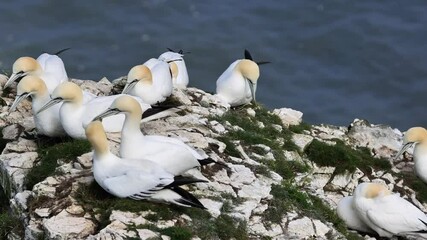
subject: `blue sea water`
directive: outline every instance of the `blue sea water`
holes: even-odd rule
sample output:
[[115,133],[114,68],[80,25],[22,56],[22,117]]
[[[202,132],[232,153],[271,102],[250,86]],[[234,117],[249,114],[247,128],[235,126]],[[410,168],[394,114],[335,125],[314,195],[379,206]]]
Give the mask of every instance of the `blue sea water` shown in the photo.
[[73,48],[62,54],[69,76],[75,78],[97,80],[105,76],[110,79],[126,75],[130,68],[164,52],[167,47],[191,52],[185,58],[190,77],[190,85],[214,92],[216,78],[236,59],[242,58],[244,49],[248,49],[256,60],[272,61],[271,64],[261,66],[261,75],[257,92],[257,100],[270,108],[289,107],[302,111],[306,122],[347,125],[355,118],[363,118],[373,123],[384,123],[404,130],[415,125],[427,126],[427,2],[411,0],[407,1],[345,1],[341,0],[321,1],[298,0],[280,1],[269,0],[261,1],[186,1],[182,0],[166,1],[81,1],[56,1],[52,0],[12,1],[7,0],[0,3],[0,68],[10,72],[14,59],[25,55],[37,57],[42,51],[54,52],[67,47]]

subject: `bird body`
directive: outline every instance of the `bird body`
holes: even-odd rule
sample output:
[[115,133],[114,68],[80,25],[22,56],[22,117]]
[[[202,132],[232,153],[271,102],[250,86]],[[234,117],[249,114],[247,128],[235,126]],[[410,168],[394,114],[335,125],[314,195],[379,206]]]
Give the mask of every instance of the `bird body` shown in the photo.
[[202,161],[209,158],[203,151],[198,151],[194,149],[178,139],[162,136],[154,135],[146,136],[140,131],[139,123],[141,120],[142,110],[135,100],[128,96],[123,96],[116,99],[108,110],[98,116],[101,117],[109,116],[122,112],[125,116],[125,120],[121,134],[120,156],[125,158],[134,159],[138,159],[143,158],[155,162],[163,168],[174,175],[178,175],[190,169],[201,165],[199,161]]
[[169,66],[166,62],[161,61],[157,59],[152,58],[142,65],[138,65],[134,67],[130,70],[128,74],[127,83],[122,93],[124,94],[128,94],[139,97],[146,103],[152,105],[162,102],[168,97],[172,94],[173,86]]
[[355,210],[354,211],[353,202],[354,197],[352,196],[348,196],[343,198],[339,201],[339,202],[337,206],[337,213],[340,218],[344,221],[349,228],[359,231],[368,233],[372,233],[374,231],[362,221]]
[[189,82],[189,79],[187,70],[185,62],[183,58],[184,55],[180,53],[169,51],[160,55],[158,59],[166,62],[170,65],[169,66],[172,76],[172,78],[173,86],[179,89],[186,89],[187,86]]
[[[144,159],[132,159],[120,158],[111,153],[109,149],[108,143],[103,126],[100,121],[95,121],[88,124],[85,131],[88,139],[94,149],[93,162],[93,171],[96,182],[104,189],[111,194],[121,198],[129,198],[137,200],[145,199],[153,201],[159,201],[171,203],[187,207],[194,207],[205,208],[194,196],[182,189],[176,186],[172,187],[175,181],[174,175],[168,172],[155,163]],[[186,193],[182,196],[180,192]]]
[[[105,96],[95,97],[85,102],[83,93],[79,86],[71,82],[64,82],[58,86],[52,94],[52,99],[42,107],[39,113],[58,103],[63,102],[59,112],[60,120],[63,127],[67,134],[72,137],[82,139],[86,138],[83,124],[86,124],[99,114],[106,110],[117,97],[122,95]],[[103,119],[102,123],[103,123],[107,132],[119,132],[123,126],[124,120],[124,115],[116,115]],[[145,109],[151,107],[144,103],[139,98],[137,102],[141,105],[140,106]]]
[[55,88],[61,83],[69,80],[65,69],[63,61],[56,55],[52,55],[45,53],[36,58],[37,60],[31,57],[21,57],[16,60],[13,65],[13,72],[11,76],[5,84],[5,88],[9,86],[14,82],[25,76],[36,76],[42,79],[45,83],[49,93],[52,93]]
[[422,231],[427,232],[427,216],[420,210],[397,194],[392,194],[384,185],[375,183],[363,183],[358,185],[354,194],[354,207],[359,216],[365,224],[378,233],[382,237],[391,237],[395,235],[417,234]]
[[56,105],[49,109],[39,114],[36,114],[45,104],[51,100],[49,93],[45,84],[39,77],[31,76],[25,76],[19,83],[17,87],[17,95],[14,102],[11,107],[9,111],[14,111],[16,107],[21,101],[29,96],[32,98],[32,109],[35,125],[38,133],[47,136],[52,137],[63,136],[66,134],[63,128],[60,119],[59,112],[61,104]]

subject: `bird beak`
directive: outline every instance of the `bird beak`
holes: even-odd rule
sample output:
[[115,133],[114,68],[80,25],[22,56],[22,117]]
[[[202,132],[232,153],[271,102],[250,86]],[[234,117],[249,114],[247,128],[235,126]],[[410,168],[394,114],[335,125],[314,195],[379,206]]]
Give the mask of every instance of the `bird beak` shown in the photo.
[[30,93],[24,93],[18,96],[17,95],[12,105],[9,110],[11,112],[15,111],[18,104],[24,99],[31,95],[31,91]]
[[135,79],[125,86],[122,92],[122,94],[128,94],[134,87],[138,82],[140,80],[136,79]]
[[121,111],[116,108],[112,109],[110,108],[109,107],[106,111],[100,114],[93,119],[92,122],[97,120],[102,121],[102,119],[110,116],[116,115],[121,113]]
[[43,111],[63,101],[63,99],[59,97],[57,98],[55,98],[46,103],[36,114],[38,114]]
[[255,103],[256,103],[256,99],[255,95],[257,86],[257,84],[248,79],[247,80],[249,84],[250,89],[252,97],[252,102]]
[[17,73],[12,73],[12,74],[7,81],[4,86],[4,88],[9,88],[12,83],[21,79],[25,76],[26,76],[27,73],[23,72],[19,72]]
[[415,143],[413,142],[409,142],[405,144],[404,144],[401,149],[397,154],[393,160],[395,161],[396,160],[409,148]]

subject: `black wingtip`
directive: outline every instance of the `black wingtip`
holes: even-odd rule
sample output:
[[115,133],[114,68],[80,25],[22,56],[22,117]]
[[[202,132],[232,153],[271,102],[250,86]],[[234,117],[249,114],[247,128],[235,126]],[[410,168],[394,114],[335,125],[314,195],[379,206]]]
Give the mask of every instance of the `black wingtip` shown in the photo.
[[246,48],[244,52],[245,59],[253,60],[253,59],[250,53]]
[[260,61],[255,63],[258,65],[260,65],[272,63],[269,61]]
[[228,167],[226,164],[216,161],[211,158],[207,158],[205,159],[198,160],[198,161],[200,164],[202,166],[213,163],[229,168]]
[[70,47],[66,48],[65,48],[61,50],[60,50],[57,52],[52,55],[57,55],[57,56],[66,51],[72,48]]
[[200,179],[194,178],[195,177],[190,177],[178,175],[174,177],[174,181],[165,187],[171,189],[175,187],[177,187],[183,185],[195,183],[202,182],[208,182],[208,181]]
[[166,48],[167,50],[171,52],[176,52],[174,50],[170,48]]
[[164,111],[169,109],[178,107],[181,105],[153,105],[152,107],[143,112],[143,113],[141,118],[143,119]]
[[206,208],[197,198],[187,191],[179,187],[174,187],[170,189],[175,192],[181,196],[182,198],[177,201],[178,202],[184,205],[186,205],[190,207],[194,207],[202,209],[206,209]]

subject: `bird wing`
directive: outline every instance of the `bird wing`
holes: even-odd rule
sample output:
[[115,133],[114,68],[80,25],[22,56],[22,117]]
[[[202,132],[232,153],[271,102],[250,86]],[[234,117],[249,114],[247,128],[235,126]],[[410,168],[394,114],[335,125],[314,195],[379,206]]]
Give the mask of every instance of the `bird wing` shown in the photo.
[[168,143],[172,145],[179,146],[180,148],[184,148],[188,151],[197,159],[204,159],[208,157],[208,155],[202,150],[193,148],[182,141],[176,138],[169,137],[157,135],[149,135],[143,137],[152,142]]
[[39,64],[40,64],[41,68],[45,71],[46,62],[50,55],[46,53],[41,54],[37,59],[36,59]]
[[[174,181],[173,175],[167,172],[161,168],[156,165],[152,164],[143,164],[146,165],[142,168],[137,166],[121,166],[127,168],[125,171],[117,171],[123,173],[121,174],[107,178],[103,181],[104,185],[109,192],[119,197],[129,197],[135,199],[142,199],[147,198],[151,195],[161,190],[166,186],[170,184]],[[148,161],[140,160],[140,164],[143,162],[150,162]]]
[[396,234],[407,232],[415,232],[420,231],[427,230],[427,226],[421,221],[427,222],[427,218],[425,214],[420,210],[397,194],[382,197],[375,202],[375,207],[371,208],[367,213],[368,218],[376,225],[380,228],[384,229],[389,232]]

